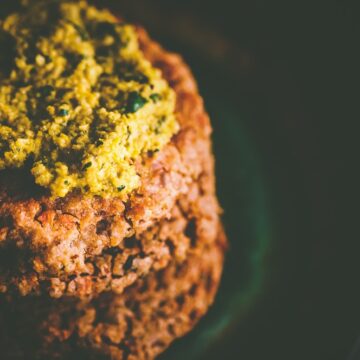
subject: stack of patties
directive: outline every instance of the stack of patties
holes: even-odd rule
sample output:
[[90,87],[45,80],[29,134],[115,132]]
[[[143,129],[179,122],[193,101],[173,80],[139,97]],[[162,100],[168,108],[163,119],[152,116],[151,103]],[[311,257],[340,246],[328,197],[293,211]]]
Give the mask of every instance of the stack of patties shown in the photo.
[[100,358],[123,359],[151,359],[164,350],[173,340],[189,331],[213,302],[220,278],[226,241],[221,226],[214,184],[214,168],[210,137],[211,127],[192,75],[179,56],[167,53],[140,29],[118,20],[107,11],[95,9],[83,1],[39,1],[30,1],[1,21],[0,40],[1,49],[9,49],[0,53],[0,209],[0,339],[2,359]]

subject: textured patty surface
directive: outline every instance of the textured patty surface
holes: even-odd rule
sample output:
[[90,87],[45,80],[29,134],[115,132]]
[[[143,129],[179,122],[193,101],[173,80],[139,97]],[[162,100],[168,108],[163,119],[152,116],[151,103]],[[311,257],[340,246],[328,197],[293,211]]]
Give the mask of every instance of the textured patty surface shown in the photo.
[[[162,70],[165,77],[177,94],[176,114],[181,130],[163,150],[152,154],[136,164],[142,185],[125,199],[88,198],[75,194],[61,199],[52,200],[31,184],[31,179],[18,172],[0,172],[0,288],[2,292],[15,291],[23,294],[47,292],[55,298],[64,294],[83,296],[109,289],[119,292],[149,271],[166,265],[169,260],[169,252],[175,250],[181,253],[181,246],[186,246],[187,240],[168,241],[167,237],[152,236],[153,232],[172,232],[175,228],[168,230],[173,219],[193,219],[197,211],[205,211],[207,216],[199,215],[208,225],[196,225],[196,232],[206,231],[215,233],[218,209],[214,192],[213,162],[210,139],[211,127],[191,73],[179,56],[168,53],[149,39],[143,29],[138,29],[141,46],[145,55],[154,65]],[[180,204],[186,203],[193,213],[184,214]],[[185,229],[180,229],[179,234],[185,234]],[[194,192],[199,194],[196,202]],[[114,272],[114,263],[119,271]],[[113,264],[109,270],[108,261]],[[95,274],[100,280],[94,281]]]
[[152,269],[160,269],[164,267],[171,261],[176,261],[180,263],[192,254],[201,252],[203,248],[213,243],[216,237],[219,221],[217,212],[218,208],[217,201],[209,189],[214,181],[210,173],[204,175],[190,186],[187,194],[180,197],[170,213],[170,217],[164,219],[150,227],[140,235],[125,239],[118,247],[105,250],[99,255],[87,260],[87,270],[78,275],[70,275],[63,273],[50,278],[40,275],[33,271],[28,261],[26,252],[7,257],[6,262],[1,264],[0,269],[10,265],[14,272],[18,269],[24,274],[13,278],[12,282],[7,289],[19,290],[22,295],[41,292],[40,290],[47,290],[54,298],[66,295],[82,297],[95,296],[101,292],[111,290],[116,293],[120,293],[140,276],[144,276]]
[[51,299],[47,297],[27,297],[8,302],[4,298],[4,294],[0,299],[0,332],[2,355],[5,360],[12,359],[110,359],[119,360],[152,359],[166,349],[172,341],[188,332],[206,311],[213,301],[220,279],[226,242],[224,234],[220,228],[216,241],[200,253],[190,256],[181,264],[173,262],[164,269],[156,272],[152,271],[147,277],[140,279],[132,286],[127,288],[123,294],[117,295],[106,293],[89,302],[72,299]]

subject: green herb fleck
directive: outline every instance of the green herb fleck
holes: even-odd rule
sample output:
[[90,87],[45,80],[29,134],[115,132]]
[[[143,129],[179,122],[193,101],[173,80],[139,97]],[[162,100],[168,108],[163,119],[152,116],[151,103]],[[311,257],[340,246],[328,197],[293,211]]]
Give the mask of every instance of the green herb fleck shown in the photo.
[[44,85],[46,86],[43,86],[38,89],[38,93],[43,97],[47,97],[48,96],[54,91],[54,87],[49,85]]
[[158,121],[154,131],[155,131],[156,134],[159,134],[160,132],[160,130],[162,126],[166,120],[166,117],[164,116],[162,117],[158,120]]
[[137,92],[133,91],[134,92],[130,92],[128,98],[126,108],[126,113],[134,113],[136,112],[144,106],[147,102],[148,101]]
[[122,191],[127,187],[124,185],[120,185],[122,186],[117,187],[117,189],[120,193]]
[[153,93],[155,94],[150,95],[150,99],[155,103],[161,100],[162,98],[163,97],[159,94],[157,93]]
[[148,151],[148,153],[147,153],[150,158],[153,157],[156,153],[160,151],[157,147],[156,149]]
[[136,72],[132,73],[126,73],[123,75],[123,79],[126,81],[133,81],[137,82],[141,84],[145,84],[148,83],[149,80],[148,77],[143,74],[139,72]]
[[92,162],[89,162],[84,165],[82,170],[85,170],[91,167],[92,166]]
[[59,112],[59,116],[63,116],[62,117],[69,115],[69,111],[66,109],[60,109]]
[[149,78],[138,69],[137,70],[136,64],[132,62],[128,62],[120,61],[120,62],[116,64],[116,71],[120,78],[126,81],[133,81],[137,82],[141,84],[146,84],[149,82]]
[[67,22],[71,24],[76,30],[80,36],[83,41],[86,41],[90,39],[89,35],[85,28],[84,28],[78,24],[70,20],[67,20]]

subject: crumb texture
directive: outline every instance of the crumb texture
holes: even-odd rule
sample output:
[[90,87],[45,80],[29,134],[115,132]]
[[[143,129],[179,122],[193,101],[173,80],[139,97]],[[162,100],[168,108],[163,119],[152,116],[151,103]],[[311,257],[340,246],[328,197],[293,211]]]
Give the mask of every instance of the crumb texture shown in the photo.
[[200,254],[190,256],[183,264],[172,263],[164,269],[150,274],[145,278],[138,281],[121,295],[106,293],[88,303],[77,300],[52,300],[46,297],[38,298],[29,297],[21,298],[14,302],[0,298],[1,309],[0,316],[1,331],[0,335],[2,352],[4,360],[17,359],[76,359],[82,356],[87,359],[108,359],[119,360],[152,359],[162,352],[177,338],[182,336],[192,329],[213,302],[220,278],[226,241],[222,232],[220,231],[217,241]]

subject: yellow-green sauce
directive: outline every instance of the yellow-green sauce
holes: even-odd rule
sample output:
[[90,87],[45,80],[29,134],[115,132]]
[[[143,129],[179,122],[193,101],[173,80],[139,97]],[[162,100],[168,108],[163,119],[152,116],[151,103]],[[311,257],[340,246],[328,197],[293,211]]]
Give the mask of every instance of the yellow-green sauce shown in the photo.
[[106,197],[129,193],[141,184],[133,163],[142,155],[161,149],[179,129],[174,115],[175,95],[159,71],[148,62],[139,48],[136,31],[133,26],[120,22],[108,12],[91,7],[84,1],[32,1],[20,12],[10,15],[0,23],[0,170],[11,168],[29,169],[38,185],[48,188],[53,196],[62,197],[77,188],[86,194]]

